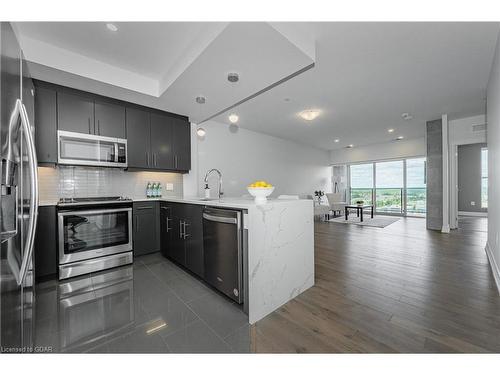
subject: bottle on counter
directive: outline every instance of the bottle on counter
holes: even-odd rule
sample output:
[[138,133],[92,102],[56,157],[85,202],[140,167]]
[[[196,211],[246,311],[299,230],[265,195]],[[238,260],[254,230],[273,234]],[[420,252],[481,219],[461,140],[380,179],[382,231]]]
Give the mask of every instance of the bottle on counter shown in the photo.
[[160,182],[158,182],[157,187],[157,197],[161,198],[162,196],[162,187]]
[[151,198],[152,196],[152,187],[151,182],[148,182],[146,190],[146,194],[147,198]]
[[152,189],[152,197],[155,198],[157,197],[158,192],[157,183],[155,182],[153,182]]
[[206,199],[209,199],[210,197],[210,189],[208,183],[205,184],[204,194]]

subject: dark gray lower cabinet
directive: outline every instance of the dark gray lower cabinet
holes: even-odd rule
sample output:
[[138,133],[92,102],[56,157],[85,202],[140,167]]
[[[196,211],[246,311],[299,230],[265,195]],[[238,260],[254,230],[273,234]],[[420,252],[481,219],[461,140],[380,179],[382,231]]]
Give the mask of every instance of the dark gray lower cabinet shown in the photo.
[[203,245],[202,211],[204,206],[191,204],[162,202],[160,210],[161,233],[161,250],[163,255],[173,260],[182,265],[192,272],[202,277],[204,276]]
[[57,219],[56,208],[55,206],[44,206],[39,207],[38,222],[36,232],[34,251],[35,277],[38,279],[50,276],[56,276],[57,272],[57,228],[56,223]]
[[159,202],[134,202],[133,207],[133,246],[134,256],[156,252],[160,250],[160,239],[159,235],[160,231],[159,210]]

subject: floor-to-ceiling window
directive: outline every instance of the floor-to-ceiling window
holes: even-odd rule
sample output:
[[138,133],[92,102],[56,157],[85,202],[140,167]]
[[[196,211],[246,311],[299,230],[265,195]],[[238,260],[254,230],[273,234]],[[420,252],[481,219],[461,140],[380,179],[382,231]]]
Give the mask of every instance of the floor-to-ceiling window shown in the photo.
[[481,208],[488,208],[488,149],[486,148],[482,148],[481,151]]
[[375,163],[376,177],[376,212],[401,214],[403,210],[404,180],[404,165],[403,160],[396,160],[398,161],[379,162]]
[[373,163],[369,163],[365,164],[358,164],[350,166],[350,199],[352,204],[354,204],[358,201],[362,200],[367,204],[371,205],[373,201]]
[[406,159],[406,213],[410,215],[420,216],[426,214],[426,158]]
[[384,214],[394,214],[401,215],[422,216],[426,215],[426,158],[413,158],[407,159],[374,162],[349,165],[350,201],[352,205],[361,200],[366,204],[374,204],[376,212]]

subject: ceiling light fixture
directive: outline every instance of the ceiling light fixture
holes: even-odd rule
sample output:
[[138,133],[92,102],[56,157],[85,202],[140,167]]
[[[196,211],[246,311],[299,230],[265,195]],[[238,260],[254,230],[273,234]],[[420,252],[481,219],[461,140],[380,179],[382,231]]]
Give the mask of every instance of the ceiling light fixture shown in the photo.
[[229,115],[229,121],[233,124],[237,123],[239,119],[239,116],[233,113],[234,114]]
[[340,140],[339,139],[335,139],[334,141],[335,143],[339,143]]
[[119,29],[118,28],[115,24],[111,23],[107,23],[106,25],[107,29],[113,32],[115,32]]
[[303,119],[307,121],[311,121],[318,117],[320,115],[320,111],[318,110],[311,109],[309,110],[305,110],[299,113],[299,116]]
[[195,99],[196,103],[201,104],[205,104],[206,100],[207,99],[203,96],[197,96]]
[[393,133],[395,131],[393,130],[395,129],[391,128],[387,130],[389,134],[390,133]]
[[395,139],[397,140],[401,140],[405,138],[403,136],[399,136]]
[[235,83],[239,81],[239,74],[235,72],[230,72],[232,73],[228,73],[227,80],[232,83]]
[[354,146],[355,145],[351,144],[347,146],[345,147],[347,148],[353,148]]
[[412,119],[414,117],[408,113],[404,113],[400,116],[405,120],[407,120],[407,121]]
[[196,132],[197,132],[198,137],[202,137],[201,138],[205,136],[206,134],[206,130],[204,128],[200,127],[201,128],[198,128]]

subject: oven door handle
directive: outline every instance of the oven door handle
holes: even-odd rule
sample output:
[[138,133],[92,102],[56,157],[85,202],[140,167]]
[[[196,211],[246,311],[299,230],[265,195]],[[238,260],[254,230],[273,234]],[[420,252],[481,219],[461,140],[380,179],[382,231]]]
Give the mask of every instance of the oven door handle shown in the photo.
[[77,210],[79,209],[60,212],[58,214],[59,217],[78,214],[82,215],[89,214],[101,214],[125,212],[129,211],[130,213],[132,210],[132,208],[122,208],[120,209],[107,209],[85,210]]

